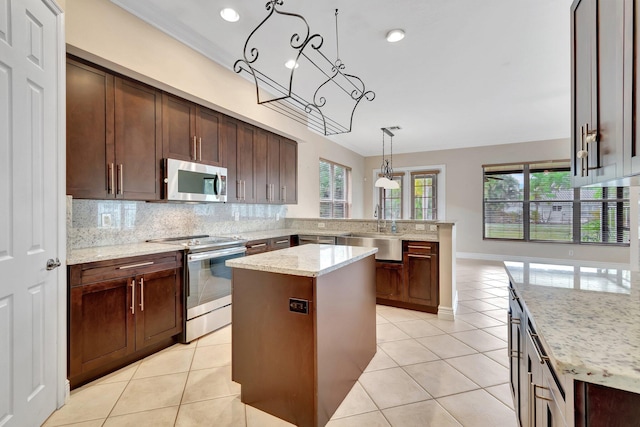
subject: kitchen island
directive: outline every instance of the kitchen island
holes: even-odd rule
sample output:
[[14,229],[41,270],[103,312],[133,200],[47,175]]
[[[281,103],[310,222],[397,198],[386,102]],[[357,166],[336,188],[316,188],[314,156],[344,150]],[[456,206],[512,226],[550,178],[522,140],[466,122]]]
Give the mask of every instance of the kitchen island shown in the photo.
[[241,384],[241,401],[299,426],[324,426],[353,386],[376,352],[375,248],[309,244],[226,261],[232,269],[232,380]]
[[510,282],[509,339],[512,389],[514,396],[514,405],[523,425],[538,418],[552,419],[559,425],[631,425],[625,422],[640,420],[640,281],[637,273],[622,269],[575,265],[546,264],[523,262],[504,262]]

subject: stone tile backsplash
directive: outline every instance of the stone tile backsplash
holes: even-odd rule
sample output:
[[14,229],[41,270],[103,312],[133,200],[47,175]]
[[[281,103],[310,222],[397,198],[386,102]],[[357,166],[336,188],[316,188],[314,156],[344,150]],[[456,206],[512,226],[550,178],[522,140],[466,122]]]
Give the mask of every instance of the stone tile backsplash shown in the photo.
[[67,196],[67,249],[77,249],[90,247],[143,242],[149,239],[203,234],[218,235],[234,234],[244,232],[284,228],[287,205],[251,205],[223,203],[198,204],[151,203],[131,201],[73,199]]

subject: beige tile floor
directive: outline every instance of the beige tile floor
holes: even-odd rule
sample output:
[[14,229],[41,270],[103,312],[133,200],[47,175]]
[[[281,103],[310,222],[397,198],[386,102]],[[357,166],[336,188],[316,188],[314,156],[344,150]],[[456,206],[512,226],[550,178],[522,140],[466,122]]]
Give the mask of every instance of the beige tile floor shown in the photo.
[[[377,329],[378,349],[376,355],[328,424],[327,427],[420,426],[484,426],[517,427],[508,381],[506,310],[508,305],[507,278],[501,263],[459,260],[457,266],[458,310],[455,321],[440,320],[435,315],[377,305]],[[131,426],[207,426],[272,427],[292,425],[240,402],[240,386],[231,381],[231,325],[206,336],[188,345],[176,345],[73,391],[68,403],[49,417],[44,426],[108,427]]]

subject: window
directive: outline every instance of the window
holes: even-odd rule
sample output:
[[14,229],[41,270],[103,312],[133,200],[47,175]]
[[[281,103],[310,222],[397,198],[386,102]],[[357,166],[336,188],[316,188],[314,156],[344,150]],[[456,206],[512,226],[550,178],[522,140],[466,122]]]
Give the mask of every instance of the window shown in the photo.
[[350,214],[349,210],[351,169],[347,167],[325,160],[320,159],[319,167],[320,185],[320,218],[349,218]]
[[382,219],[402,219],[403,182],[404,173],[393,173],[391,177],[392,180],[398,182],[400,188],[396,189],[390,189],[380,188],[380,196],[382,212]]
[[411,173],[411,180],[412,192],[411,205],[412,219],[419,220],[433,220],[437,219],[437,177],[438,171],[416,171]]
[[629,189],[624,187],[572,188],[568,161],[550,161],[546,162],[484,166],[484,239],[505,239],[531,241],[612,244],[629,244]]

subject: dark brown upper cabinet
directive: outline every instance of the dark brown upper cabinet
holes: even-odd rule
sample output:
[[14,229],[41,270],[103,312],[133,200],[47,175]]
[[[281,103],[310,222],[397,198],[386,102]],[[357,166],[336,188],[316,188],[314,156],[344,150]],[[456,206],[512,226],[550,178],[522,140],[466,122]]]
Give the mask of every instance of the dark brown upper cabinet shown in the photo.
[[217,166],[224,166],[224,151],[221,136],[221,127],[222,115],[212,110],[175,96],[163,92],[162,99],[162,105],[163,153],[165,158],[197,162]]
[[632,173],[629,167],[635,154],[635,146],[632,135],[634,131],[634,113],[631,103],[635,89],[630,73],[635,68],[635,59],[629,56],[634,48],[633,37],[634,30],[627,28],[625,22],[634,19],[629,9],[634,9],[636,1],[616,0],[612,1],[590,0],[575,0],[571,8],[572,66],[572,145],[571,153],[573,186],[600,184],[608,182],[622,184],[621,178]]
[[103,70],[70,58],[67,61],[67,193],[76,198],[148,200],[160,199],[161,161],[162,150],[160,129],[161,92],[149,86],[113,75]]

